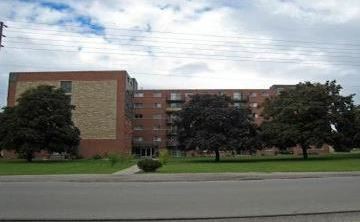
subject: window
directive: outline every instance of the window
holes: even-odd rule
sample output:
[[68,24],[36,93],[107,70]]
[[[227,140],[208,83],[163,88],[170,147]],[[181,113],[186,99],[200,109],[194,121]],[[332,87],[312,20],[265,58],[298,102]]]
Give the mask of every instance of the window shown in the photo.
[[252,97],[256,97],[257,95],[257,93],[255,92],[253,92],[249,95]]
[[267,97],[269,96],[269,93],[265,91],[263,91],[262,94],[262,96]]
[[251,107],[256,108],[258,107],[258,104],[257,103],[253,103],[252,102]]
[[156,108],[161,108],[161,103],[155,103],[154,106]]
[[192,93],[185,93],[185,98],[188,100],[190,100],[192,95],[194,94]]
[[181,94],[180,93],[176,93],[174,92],[170,94],[170,99],[173,100],[181,100]]
[[134,108],[143,108],[143,103],[135,103],[134,106]]
[[161,119],[161,114],[154,114],[153,117],[153,119]]
[[159,125],[155,125],[153,128],[153,130],[160,130],[161,128],[161,126]]
[[239,103],[234,103],[234,107],[240,107],[242,105]]
[[182,104],[178,103],[171,103],[170,106],[172,108],[181,108],[182,106]]
[[72,93],[72,81],[61,81],[60,84],[60,88],[66,93]]
[[283,90],[284,92],[284,88],[278,88],[277,87],[276,92],[278,96]]
[[138,93],[135,93],[134,97],[144,97],[144,93],[136,92]]
[[239,92],[234,92],[233,95],[233,99],[236,100],[240,100],[241,98],[241,93]]
[[143,130],[144,129],[143,126],[142,126],[138,125],[140,126],[136,126],[135,125],[134,130]]
[[153,97],[161,97],[162,95],[162,93],[160,92],[155,92],[154,94],[153,92]]
[[135,119],[139,119],[143,118],[143,115],[141,114],[135,114]]
[[156,135],[153,139],[154,142],[161,142],[161,137],[157,136]]
[[142,142],[143,141],[143,137],[134,137],[134,141],[137,142]]

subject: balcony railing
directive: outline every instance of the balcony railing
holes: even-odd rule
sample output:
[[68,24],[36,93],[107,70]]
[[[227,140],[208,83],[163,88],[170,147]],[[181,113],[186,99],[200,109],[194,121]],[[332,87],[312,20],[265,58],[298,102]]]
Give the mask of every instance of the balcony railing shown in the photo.
[[176,136],[178,134],[177,130],[169,129],[171,130],[167,130],[167,135],[170,136]]
[[161,141],[139,141],[133,140],[132,142],[133,146],[157,146],[161,144],[163,142]]
[[184,96],[180,95],[178,96],[171,96],[167,97],[167,102],[171,103],[176,102],[184,102],[185,100]]
[[231,98],[233,99],[231,100],[235,101],[244,102],[248,101],[248,96],[236,96]]
[[179,107],[167,107],[166,110],[166,112],[176,112],[181,110],[183,108]]
[[180,145],[178,141],[168,141],[167,144],[168,147],[175,147]]

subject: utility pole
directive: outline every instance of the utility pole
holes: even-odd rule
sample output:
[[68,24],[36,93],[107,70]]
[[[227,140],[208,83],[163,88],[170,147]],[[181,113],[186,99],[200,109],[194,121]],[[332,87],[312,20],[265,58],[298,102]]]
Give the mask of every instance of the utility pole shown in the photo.
[[4,32],[4,28],[8,28],[7,27],[4,23],[5,22],[0,21],[0,51],[2,47],[5,47],[2,45],[2,41],[3,37],[7,37],[3,34]]

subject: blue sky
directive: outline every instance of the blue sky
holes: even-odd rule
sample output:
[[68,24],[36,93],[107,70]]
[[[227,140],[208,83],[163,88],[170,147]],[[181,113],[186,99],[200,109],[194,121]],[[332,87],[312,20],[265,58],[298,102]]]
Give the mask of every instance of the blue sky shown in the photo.
[[[0,20],[5,21],[9,28],[4,31],[8,37],[4,40],[5,47],[0,52],[0,107],[6,104],[8,73],[14,71],[92,70],[126,70],[138,80],[140,87],[147,88],[267,88],[273,84],[295,84],[301,81],[323,81],[335,79],[344,86],[344,94],[355,93],[360,95],[359,55],[360,43],[360,2],[356,0],[321,0],[317,1],[305,0],[268,0],[218,1],[200,0],[196,1],[178,0],[87,0],[65,0],[61,1],[49,0],[1,0],[0,5]],[[356,101],[360,103],[360,97],[356,95]]]

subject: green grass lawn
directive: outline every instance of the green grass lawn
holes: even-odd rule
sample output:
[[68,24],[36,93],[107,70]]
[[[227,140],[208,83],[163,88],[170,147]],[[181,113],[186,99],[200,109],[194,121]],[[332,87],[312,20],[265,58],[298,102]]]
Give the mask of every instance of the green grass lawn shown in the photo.
[[224,158],[218,163],[214,162],[213,158],[197,158],[173,159],[166,165],[159,169],[159,173],[199,173],[222,172],[318,172],[325,171],[323,172],[338,171],[360,171],[360,153],[351,153],[347,154],[332,154],[324,156],[312,156],[307,160],[303,160],[302,157],[295,157],[290,155],[269,157],[255,156],[245,156],[238,158]]
[[125,163],[117,163],[115,166],[111,167],[109,161],[105,160],[74,160],[52,161],[34,161],[30,163],[23,160],[0,160],[0,175],[32,175],[55,174],[106,174],[115,172],[128,167],[136,163],[132,161]]

